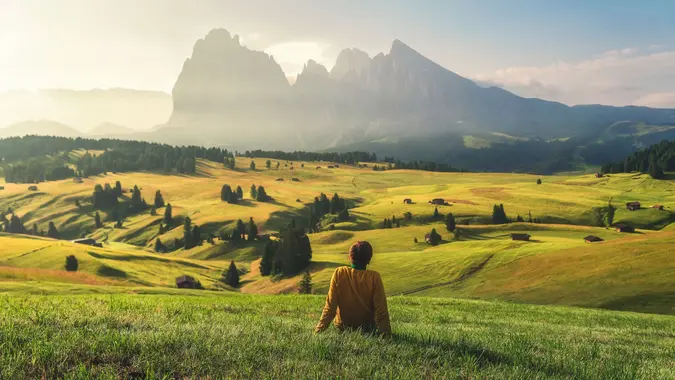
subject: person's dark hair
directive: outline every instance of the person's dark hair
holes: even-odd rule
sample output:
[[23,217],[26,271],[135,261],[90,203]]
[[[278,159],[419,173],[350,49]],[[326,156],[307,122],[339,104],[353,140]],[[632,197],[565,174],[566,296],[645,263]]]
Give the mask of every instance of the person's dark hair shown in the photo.
[[367,265],[370,263],[373,253],[373,249],[370,243],[366,241],[357,241],[350,247],[349,254],[350,259],[353,264],[360,265]]

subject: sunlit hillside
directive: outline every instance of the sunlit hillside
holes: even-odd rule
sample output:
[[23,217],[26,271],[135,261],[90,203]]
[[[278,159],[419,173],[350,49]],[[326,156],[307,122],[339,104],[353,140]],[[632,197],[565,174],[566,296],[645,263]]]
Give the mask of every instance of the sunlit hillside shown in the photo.
[[[29,230],[34,223],[44,233],[52,221],[64,240],[88,236],[104,243],[102,249],[47,238],[0,234],[3,250],[0,256],[1,289],[32,292],[22,282],[40,283],[36,291],[62,288],[64,283],[84,286],[114,285],[118,292],[143,287],[158,289],[175,287],[174,279],[183,274],[195,276],[208,290],[231,290],[219,280],[232,259],[242,273],[242,293],[295,293],[298,278],[262,277],[258,268],[265,241],[233,243],[220,238],[229,234],[237,220],[256,222],[261,235],[274,234],[294,220],[300,226],[307,225],[310,204],[319,193],[337,194],[349,204],[349,221],[332,221],[327,216],[321,223],[324,231],[309,235],[313,251],[311,267],[315,292],[324,293],[333,268],[347,263],[346,251],[354,240],[369,240],[377,250],[371,267],[381,272],[389,295],[403,294],[512,300],[520,302],[570,305],[674,313],[675,285],[669,280],[675,272],[668,248],[675,238],[671,226],[658,230],[674,221],[670,208],[675,206],[674,184],[670,181],[657,181],[640,174],[625,174],[596,178],[592,176],[540,176],[510,174],[444,173],[404,170],[374,171],[370,168],[320,162],[291,162],[271,160],[271,169],[266,169],[266,158],[254,159],[256,170],[250,170],[251,159],[239,157],[235,171],[210,161],[200,161],[196,175],[166,175],[146,172],[100,175],[78,181],[68,180],[39,183],[37,191],[28,191],[28,185],[5,184],[0,197],[0,210],[12,210]],[[125,191],[121,200],[129,200],[131,187],[138,186],[149,204],[158,189],[172,206],[175,223],[159,233],[164,208],[124,216],[123,227],[115,227],[109,212],[100,212],[103,226],[96,230],[91,195],[95,185],[120,181]],[[168,244],[183,235],[182,221],[187,217],[215,240],[192,248],[163,253],[153,252],[156,238]],[[617,209],[614,223],[627,223],[640,228],[636,234],[621,233],[596,225],[596,209],[606,207],[611,202]],[[509,218],[522,217],[525,222],[499,226],[491,224],[494,204],[503,204]],[[230,205],[219,198],[222,185],[243,188],[244,200]],[[252,185],[263,186],[274,201],[260,202],[252,199],[248,192]],[[76,273],[62,271],[65,256],[74,254],[81,263]],[[646,207],[657,203],[665,206],[664,210],[646,208],[628,212],[623,205],[629,201],[640,201]],[[447,231],[442,219],[449,212],[454,214],[460,231],[457,235]],[[441,245],[428,246],[423,239],[434,228],[444,237]],[[531,242],[511,241],[510,233],[530,233]],[[383,229],[384,218],[397,219],[399,227]],[[604,242],[589,244],[582,239],[589,234],[603,238]],[[427,203],[434,198],[445,198],[447,205],[437,206]]]

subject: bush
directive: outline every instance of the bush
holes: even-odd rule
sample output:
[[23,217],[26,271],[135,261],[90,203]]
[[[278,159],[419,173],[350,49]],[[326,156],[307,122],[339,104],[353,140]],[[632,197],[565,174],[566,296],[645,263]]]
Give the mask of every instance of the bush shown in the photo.
[[77,259],[74,255],[70,255],[66,257],[65,263],[65,267],[66,271],[72,272],[77,271],[79,264]]

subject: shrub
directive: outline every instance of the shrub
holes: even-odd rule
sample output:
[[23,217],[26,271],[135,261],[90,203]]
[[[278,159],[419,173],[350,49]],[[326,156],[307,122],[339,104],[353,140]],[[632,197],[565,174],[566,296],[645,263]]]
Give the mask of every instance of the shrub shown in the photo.
[[66,271],[68,271],[72,272],[77,271],[79,264],[77,259],[74,255],[70,255],[66,257],[65,262],[65,267]]

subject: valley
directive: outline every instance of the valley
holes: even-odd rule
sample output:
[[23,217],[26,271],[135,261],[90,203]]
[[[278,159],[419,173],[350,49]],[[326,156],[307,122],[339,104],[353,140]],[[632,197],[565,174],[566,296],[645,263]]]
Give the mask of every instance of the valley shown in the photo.
[[[262,294],[295,293],[300,276],[261,276],[259,268],[266,240],[234,243],[228,239],[236,221],[254,219],[260,235],[274,235],[291,222],[307,227],[313,199],[323,193],[337,193],[349,206],[349,219],[336,221],[330,214],[321,220],[321,230],[309,235],[312,251],[310,269],[315,293],[324,293],[334,267],[349,264],[345,252],[354,240],[369,240],[376,250],[371,267],[381,272],[388,295],[407,294],[419,296],[477,298],[675,314],[675,287],[669,247],[675,240],[672,209],[675,205],[675,185],[670,181],[658,181],[641,174],[614,174],[598,178],[591,175],[541,176],[515,174],[445,173],[405,170],[375,171],[368,167],[317,162],[289,162],[271,159],[271,169],[266,168],[267,158],[237,157],[234,171],[216,162],[199,159],[194,176],[140,172],[96,175],[77,181],[71,179],[39,183],[37,191],[27,191],[28,185],[3,183],[0,210],[11,210],[27,226],[46,232],[49,221],[55,224],[61,239],[0,233],[0,289],[12,293],[176,292],[175,279],[182,275],[195,276],[208,291],[230,291],[221,279],[230,261],[234,261],[241,272],[240,292]],[[91,196],[94,186],[121,182],[125,190],[137,186],[148,201],[159,189],[178,222],[160,231],[165,207],[124,216],[122,228],[116,228],[109,212],[101,211],[102,226],[96,229]],[[171,249],[166,253],[154,252],[157,238],[167,245],[183,236],[182,220],[187,217],[213,240],[190,248]],[[597,218],[610,201],[616,209],[612,225],[627,224],[638,229],[633,235],[616,231]],[[243,199],[235,205],[221,200],[220,191],[224,184],[245,189]],[[495,226],[492,217],[493,205],[502,204],[512,223]],[[265,203],[252,199],[247,190],[253,185],[264,187],[273,200]],[[67,255],[74,255],[80,263],[77,272],[65,272],[62,266]],[[423,239],[434,227],[444,240],[437,246],[428,245]],[[103,243],[101,248],[68,242],[85,235]],[[448,232],[444,223],[446,213],[453,213],[459,233]],[[643,209],[628,212],[624,205],[632,200],[642,202]],[[511,241],[511,233],[531,234],[531,241]],[[582,239],[591,234],[605,241],[588,244]],[[382,228],[384,219],[395,220],[400,227]],[[445,199],[446,205],[428,204],[433,198]],[[129,201],[129,193],[121,195],[121,202]],[[665,206],[662,210],[649,208],[653,204]]]

